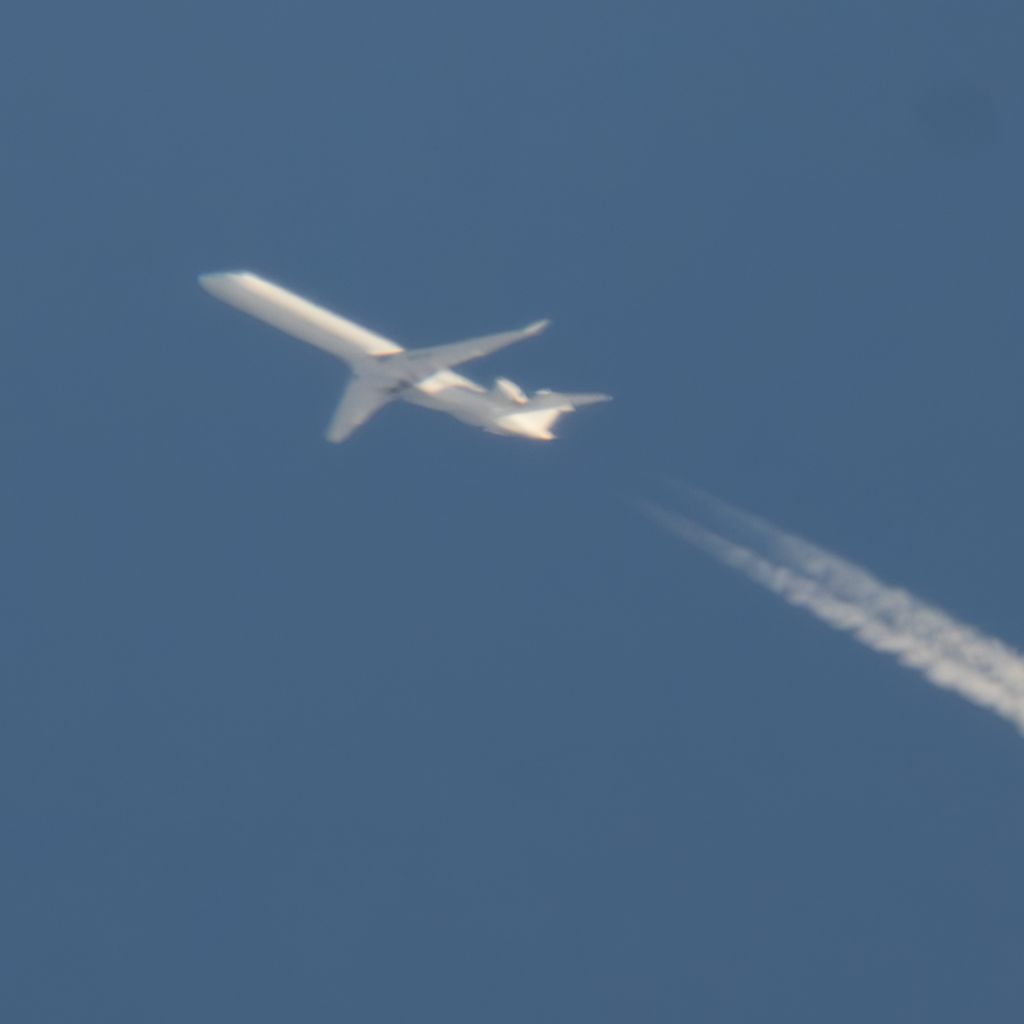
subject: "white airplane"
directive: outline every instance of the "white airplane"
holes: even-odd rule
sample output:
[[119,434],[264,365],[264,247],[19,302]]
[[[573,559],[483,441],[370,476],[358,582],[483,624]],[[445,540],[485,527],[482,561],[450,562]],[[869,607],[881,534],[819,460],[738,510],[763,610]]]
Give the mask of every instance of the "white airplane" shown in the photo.
[[489,390],[456,373],[453,368],[539,334],[549,325],[544,319],[521,329],[430,348],[409,350],[252,273],[228,272],[199,275],[199,285],[217,298],[331,354],[348,364],[354,374],[325,432],[328,440],[339,444],[385,405],[396,399],[445,412],[462,421],[494,433],[552,441],[551,428],[559,417],[580,407],[611,399],[605,394],[565,394],[543,389],[530,396],[512,381],[499,377]]

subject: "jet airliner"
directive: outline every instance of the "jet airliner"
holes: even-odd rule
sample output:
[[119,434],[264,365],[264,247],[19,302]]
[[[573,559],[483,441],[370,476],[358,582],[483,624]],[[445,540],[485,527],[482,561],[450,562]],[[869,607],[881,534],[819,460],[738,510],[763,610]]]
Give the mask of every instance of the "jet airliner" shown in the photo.
[[386,338],[248,271],[202,274],[198,283],[216,298],[331,354],[348,365],[353,374],[326,431],[327,440],[341,443],[383,407],[396,399],[447,413],[457,419],[496,434],[516,435],[538,440],[553,440],[552,428],[559,417],[578,408],[611,399],[609,395],[594,393],[563,393],[542,389],[529,396],[513,381],[499,376],[490,390],[453,371],[455,367],[539,335],[550,323],[543,319],[520,329],[429,348],[408,350]]

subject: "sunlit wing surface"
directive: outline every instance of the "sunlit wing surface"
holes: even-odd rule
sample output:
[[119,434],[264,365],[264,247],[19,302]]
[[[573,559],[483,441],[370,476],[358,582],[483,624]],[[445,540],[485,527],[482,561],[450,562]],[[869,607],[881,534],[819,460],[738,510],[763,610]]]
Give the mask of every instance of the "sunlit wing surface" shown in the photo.
[[372,357],[397,354],[404,351],[400,345],[250,272],[226,272],[200,275],[199,282],[203,288],[219,299],[273,326],[351,363]]
[[439,346],[412,350],[405,353],[403,360],[424,377],[436,371],[449,369],[494,353],[504,348],[539,335],[551,322],[547,320],[540,320],[520,330],[503,332]]
[[347,439],[353,432],[393,398],[393,389],[378,379],[366,376],[355,376],[347,387],[327,429],[326,436],[330,442],[339,443]]

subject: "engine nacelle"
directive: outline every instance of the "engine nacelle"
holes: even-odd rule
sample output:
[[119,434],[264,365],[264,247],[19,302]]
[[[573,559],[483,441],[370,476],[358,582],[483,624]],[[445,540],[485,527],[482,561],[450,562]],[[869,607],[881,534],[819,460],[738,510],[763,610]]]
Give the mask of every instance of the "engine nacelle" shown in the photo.
[[509,400],[520,405],[524,405],[528,403],[528,398],[524,391],[516,384],[512,381],[506,378],[495,378],[494,386],[492,392],[495,396]]

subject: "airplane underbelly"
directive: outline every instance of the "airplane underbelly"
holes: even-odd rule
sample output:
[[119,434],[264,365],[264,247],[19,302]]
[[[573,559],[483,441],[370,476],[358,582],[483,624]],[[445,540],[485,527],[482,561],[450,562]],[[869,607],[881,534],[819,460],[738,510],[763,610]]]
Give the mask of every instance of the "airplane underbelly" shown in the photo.
[[403,393],[402,397],[410,403],[444,412],[470,425],[481,426],[489,424],[493,418],[486,397],[486,393],[463,387],[450,387],[427,391],[419,385]]

